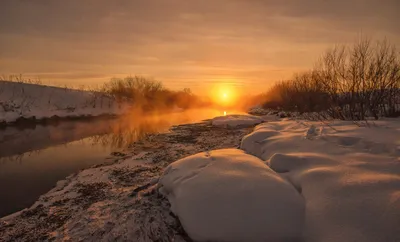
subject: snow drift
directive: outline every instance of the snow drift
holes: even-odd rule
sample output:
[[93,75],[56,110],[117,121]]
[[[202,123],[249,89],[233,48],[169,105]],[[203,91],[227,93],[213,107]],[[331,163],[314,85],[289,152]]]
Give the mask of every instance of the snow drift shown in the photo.
[[371,242],[378,241],[400,241],[399,229],[400,225],[400,148],[400,124],[398,120],[394,121],[378,121],[368,127],[359,127],[351,122],[337,121],[330,123],[285,121],[266,123],[257,126],[254,131],[242,140],[241,148],[248,152],[266,161],[271,169],[279,173],[291,183],[303,196],[306,204],[305,227],[304,235],[307,242],[359,241]]
[[176,161],[167,167],[159,182],[161,193],[168,197],[171,204],[171,209],[179,218],[185,230],[191,238],[197,241],[282,241],[287,239],[291,241],[298,239],[301,235],[304,216],[304,203],[303,199],[293,186],[288,183],[257,158],[237,149],[224,149],[201,153]]

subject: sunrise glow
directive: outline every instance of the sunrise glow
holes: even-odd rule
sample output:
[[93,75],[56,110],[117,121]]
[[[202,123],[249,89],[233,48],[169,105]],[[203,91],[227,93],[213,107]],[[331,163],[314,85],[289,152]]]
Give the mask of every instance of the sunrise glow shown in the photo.
[[210,94],[214,102],[218,105],[229,106],[235,104],[238,91],[231,85],[227,84],[219,84],[221,85],[216,85],[212,90],[211,88]]
[[252,241],[353,242],[400,241],[400,26],[400,0],[348,0],[344,1],[290,0],[191,0],[0,0],[0,242],[57,240],[62,241],[223,241],[227,242]]

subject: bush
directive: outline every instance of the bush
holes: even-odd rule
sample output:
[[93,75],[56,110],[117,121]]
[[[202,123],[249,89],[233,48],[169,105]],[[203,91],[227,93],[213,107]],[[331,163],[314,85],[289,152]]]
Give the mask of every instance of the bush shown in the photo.
[[106,93],[114,98],[119,102],[129,102],[140,108],[144,111],[171,109],[176,107],[185,109],[200,106],[201,104],[198,97],[193,94],[190,89],[186,88],[181,91],[174,91],[166,89],[161,82],[138,76],[131,77],[130,76],[125,78],[114,78],[103,86],[102,92]]
[[103,92],[107,93],[117,99],[137,100],[150,98],[163,91],[164,88],[161,82],[156,81],[137,76],[133,77],[130,76],[122,79],[120,78],[114,78],[103,86]]
[[349,48],[345,46],[336,47],[326,52],[319,61],[314,69],[308,72],[296,75],[290,80],[280,82],[275,84],[267,93],[268,99],[263,105],[264,107],[301,112],[316,112],[327,111],[332,118],[363,120],[369,115],[377,119],[382,116],[397,116],[400,112],[400,61],[396,48],[385,40],[372,45],[370,40],[362,40]]

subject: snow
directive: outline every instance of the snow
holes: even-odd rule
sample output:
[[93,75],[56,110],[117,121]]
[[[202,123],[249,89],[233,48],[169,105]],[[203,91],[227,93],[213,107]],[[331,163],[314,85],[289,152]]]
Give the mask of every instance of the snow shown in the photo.
[[[305,135],[307,139],[311,139],[317,136],[318,136],[318,131],[315,125],[311,125],[306,132],[306,135]],[[321,130],[322,132],[322,129]]]
[[212,125],[216,126],[229,127],[235,127],[240,126],[244,127],[248,126],[252,126],[256,124],[262,123],[264,121],[261,117],[250,115],[242,115],[235,114],[231,115],[223,116],[213,118],[212,121]]
[[35,117],[36,119],[49,118],[54,116],[63,117],[92,116],[96,116],[108,114],[119,114],[126,111],[127,106],[121,105],[112,99],[99,92],[94,92],[56,87],[45,86],[41,85],[15,82],[0,81],[0,122],[15,122],[19,117],[30,118]]
[[156,183],[164,170],[171,162],[208,149],[224,149],[238,146],[243,136],[251,132],[252,128],[224,129],[212,126],[210,122],[206,121],[201,123],[175,126],[170,132],[152,134],[136,142],[128,149],[123,151],[125,157],[115,157],[102,164],[81,171],[68,177],[63,181],[59,182],[56,187],[44,195],[31,207],[6,217],[0,218],[0,241],[28,241],[133,241],[137,242],[160,241],[190,241],[176,217],[171,213],[168,200],[159,194]]
[[327,123],[285,120],[280,122],[263,123],[255,128],[254,132],[248,135],[242,140],[241,148],[246,151],[266,161],[270,168],[278,173],[293,185],[304,197],[306,203],[304,241],[400,241],[400,234],[398,229],[400,225],[400,148],[400,120],[393,119],[374,122],[368,125],[360,126],[352,122],[338,121]]
[[280,241],[286,239],[292,240],[300,237],[304,218],[304,203],[303,199],[293,186],[288,183],[256,157],[249,155],[238,149],[223,149],[197,154],[177,161],[168,166],[159,181],[161,193],[169,198],[172,212],[178,216],[185,230],[194,241]]
[[248,109],[248,113],[254,115],[266,115],[270,113],[270,111],[265,109],[258,105],[253,107],[252,107]]
[[400,123],[398,119],[375,121],[373,125],[360,127],[350,121],[338,121],[327,123],[304,121],[283,120],[276,122],[270,122],[261,124],[255,127],[254,132],[244,137],[241,143],[241,148],[247,152],[256,156],[263,160],[268,160],[274,153],[301,152],[317,152],[335,155],[339,154],[359,152],[365,152],[375,154],[380,154],[395,157],[400,156],[400,151],[399,147],[400,141]]
[[[210,123],[182,125],[173,128],[170,133],[152,135],[148,139],[135,143],[126,152],[128,159],[122,158],[114,163],[84,170],[58,183],[56,188],[41,197],[37,203],[29,209],[0,220],[0,236],[4,241],[25,240],[73,240],[120,241],[258,241],[351,242],[355,241],[376,242],[400,242],[400,119],[386,119],[372,122],[328,121],[319,122],[303,120],[279,119],[270,115],[260,118],[265,121],[254,128],[214,126]],[[170,209],[179,218],[180,224],[170,212]],[[180,223],[192,240],[188,239]],[[231,149],[240,143],[240,149]]]

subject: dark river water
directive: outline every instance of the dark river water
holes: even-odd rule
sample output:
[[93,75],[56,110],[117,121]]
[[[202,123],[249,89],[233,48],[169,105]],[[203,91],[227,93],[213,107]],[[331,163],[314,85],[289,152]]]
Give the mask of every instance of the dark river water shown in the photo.
[[154,115],[132,115],[115,119],[102,119],[86,121],[65,121],[59,122],[55,125],[34,125],[24,128],[9,127],[4,129],[0,129],[0,217],[10,214],[30,206],[43,194],[55,186],[56,182],[79,170],[98,164],[112,161],[110,153],[122,150],[133,142],[150,133],[167,132],[171,126],[179,124],[196,122],[225,114],[224,111],[208,110],[192,110],[170,114]]

